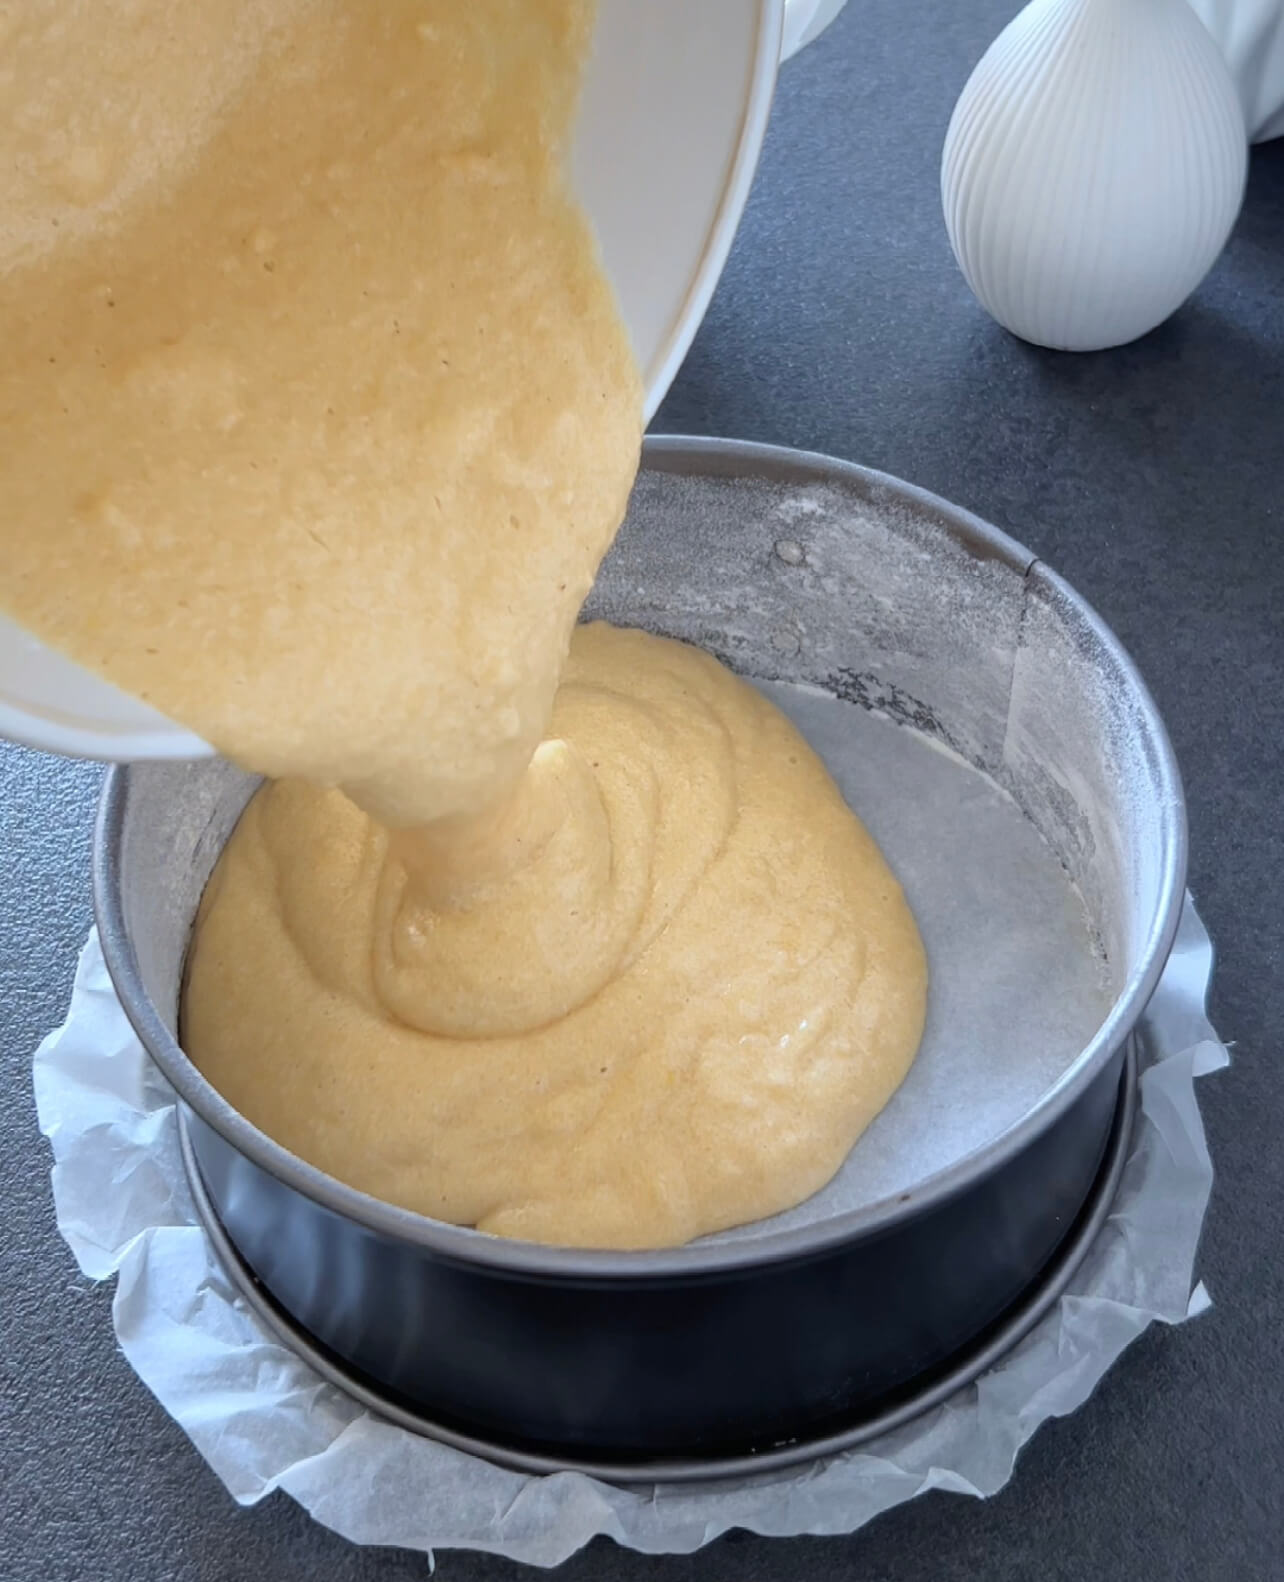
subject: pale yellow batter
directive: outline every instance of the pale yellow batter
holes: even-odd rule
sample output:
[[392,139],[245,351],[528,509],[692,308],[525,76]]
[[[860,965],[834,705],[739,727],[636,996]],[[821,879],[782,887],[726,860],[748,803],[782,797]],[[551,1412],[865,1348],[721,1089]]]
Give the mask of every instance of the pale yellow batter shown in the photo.
[[300,1155],[370,1194],[442,1219],[540,1241],[613,1247],[663,1246],[777,1211],[823,1186],[907,1071],[922,1032],[926,966],[914,922],[894,877],[817,758],[777,708],[707,655],[682,644],[598,624],[578,629],[551,723],[515,809],[487,844],[480,868],[413,835],[391,836],[338,794],[283,780],[260,792],[241,821],[206,892],[185,994],[185,1044],[209,1079],[251,1120]]
[[916,928],[894,879],[815,757],[775,708],[705,655],[637,633],[580,628],[557,692],[576,614],[622,514],[638,455],[641,397],[626,334],[560,166],[592,13],[579,0],[35,0],[0,10],[0,600],[41,636],[189,725],[243,764],[280,778],[253,801],[210,882],[190,956],[181,1030],[191,1057],[240,1110],[297,1153],[378,1197],[504,1234],[592,1246],[658,1246],[777,1211],[822,1186],[906,1071],[922,1029],[926,971]]
[[343,784],[384,818],[410,823],[491,802],[520,775],[545,726],[571,626],[625,507],[641,439],[641,392],[629,345],[584,218],[565,189],[560,163],[592,15],[581,0],[46,0],[0,10],[0,348],[0,600],[31,629],[256,769]]

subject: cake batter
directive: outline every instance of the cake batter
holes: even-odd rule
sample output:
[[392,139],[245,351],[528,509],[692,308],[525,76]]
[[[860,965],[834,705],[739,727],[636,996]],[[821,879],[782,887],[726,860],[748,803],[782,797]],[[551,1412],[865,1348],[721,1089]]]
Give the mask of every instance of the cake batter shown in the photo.
[[295,780],[273,783],[252,800],[208,885],[191,954],[184,1006],[184,1046],[232,1105],[293,1151],[369,1194],[434,1217],[537,1241],[601,1247],[661,1247],[778,1211],[822,1187],[906,1073],[922,1034],[926,969],[917,930],[895,878],[814,753],[776,706],[697,648],[597,623],[577,630],[550,726],[514,803],[482,828],[475,849],[442,830],[388,833],[341,796]]
[[342,785],[384,820],[408,824],[473,809],[512,788],[541,737],[575,617],[626,505],[641,436],[641,390],[630,347],[587,224],[563,182],[562,161],[592,9],[572,0],[45,0],[0,11],[0,422],[0,600],[28,628],[257,771]]

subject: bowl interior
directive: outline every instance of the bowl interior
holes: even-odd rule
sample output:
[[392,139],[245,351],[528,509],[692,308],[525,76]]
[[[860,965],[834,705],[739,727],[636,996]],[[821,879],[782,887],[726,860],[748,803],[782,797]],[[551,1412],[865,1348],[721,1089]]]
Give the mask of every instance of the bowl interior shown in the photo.
[[[903,881],[925,937],[931,973],[928,1030],[911,1075],[827,1189],[796,1209],[717,1239],[747,1240],[915,1199],[1011,1137],[1110,1055],[1141,1008],[1164,957],[1180,894],[1183,835],[1180,795],[1161,726],[1126,657],[1078,598],[1011,541],[927,495],[859,470],[749,448],[652,443],[624,526],[585,611],[704,645],[765,688],[810,737]],[[189,928],[206,879],[256,781],[221,760],[135,766],[119,776],[119,817],[103,826],[116,848],[110,872],[129,949],[104,937],[112,972],[144,991],[167,1033],[154,1052],[184,1093],[192,1072],[173,1042]]]

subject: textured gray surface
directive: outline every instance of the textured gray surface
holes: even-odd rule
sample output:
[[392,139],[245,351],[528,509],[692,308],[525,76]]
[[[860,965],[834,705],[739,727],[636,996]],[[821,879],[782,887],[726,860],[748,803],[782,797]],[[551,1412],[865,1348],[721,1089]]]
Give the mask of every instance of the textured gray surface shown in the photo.
[[[952,264],[939,216],[935,166],[952,99],[1014,0],[853,0],[834,31],[785,70],[759,178],[723,286],[656,427],[737,435],[831,451],[906,476],[976,509],[1046,556],[1098,605],[1139,659],[1170,725],[1191,795],[1192,883],[1220,952],[1213,1014],[1237,1049],[1233,1071],[1205,1085],[1204,1102],[1218,1175],[1201,1266],[1217,1306],[1196,1324],[1143,1338],[1081,1412],[1038,1435],[1005,1493],[985,1503],[937,1494],[890,1513],[853,1538],[775,1543],[733,1536],[692,1557],[646,1560],[600,1542],[563,1568],[567,1578],[930,1578],[934,1580],[1276,1578],[1284,1529],[1284,1148],[1284,1098],[1275,1063],[1284,1021],[1280,896],[1284,877],[1284,510],[1284,141],[1256,151],[1246,209],[1228,252],[1190,306],[1138,346],[1082,359],[1033,351],[1009,339],[977,310]],[[8,1582],[89,1578],[126,1582],[361,1582],[427,1576],[421,1556],[353,1549],[313,1524],[282,1496],[240,1513],[113,1350],[107,1291],[87,1287],[55,1233],[28,1078],[31,1048],[60,1017],[89,914],[86,866],[96,771],[0,748],[0,1037],[5,1093],[0,1161],[0,1576]],[[497,1579],[517,1569],[484,1557],[444,1554],[438,1571],[448,1579]]]

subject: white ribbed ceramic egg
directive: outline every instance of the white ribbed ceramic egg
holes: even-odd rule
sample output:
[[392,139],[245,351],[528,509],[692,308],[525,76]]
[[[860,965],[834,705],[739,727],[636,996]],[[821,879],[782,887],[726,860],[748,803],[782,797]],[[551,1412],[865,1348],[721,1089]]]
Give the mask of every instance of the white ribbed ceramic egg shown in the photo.
[[941,183],[947,230],[962,272],[979,301],[1003,326],[1036,345],[1089,351],[1128,342],[1160,324],[1194,290],[1220,254],[1240,207],[1246,174],[1247,138],[1238,94],[1219,49],[1185,0],[1033,0],[1000,35],[977,66],[956,105],[944,146]]

